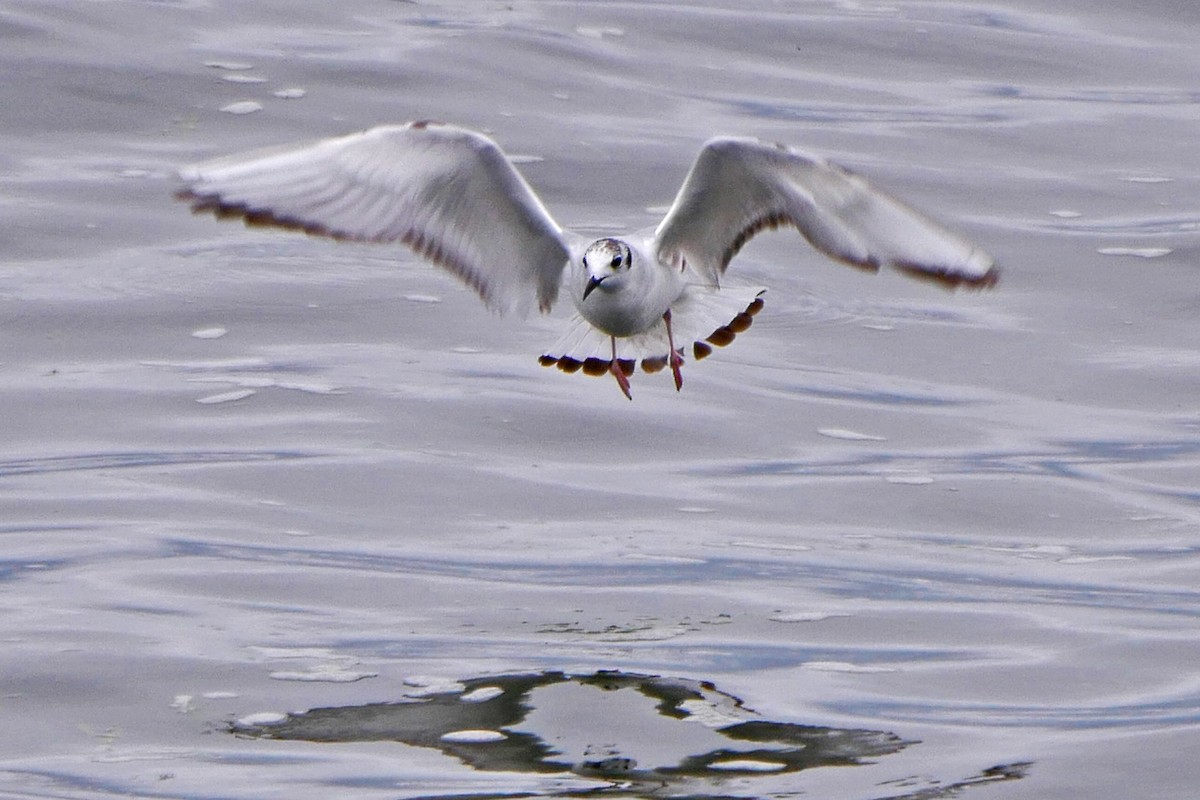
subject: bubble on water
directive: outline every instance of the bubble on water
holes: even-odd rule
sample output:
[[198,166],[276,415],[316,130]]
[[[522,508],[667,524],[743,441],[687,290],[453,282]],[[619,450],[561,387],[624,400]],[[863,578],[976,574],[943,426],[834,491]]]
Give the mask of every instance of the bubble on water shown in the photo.
[[600,39],[611,37],[623,37],[625,34],[625,30],[621,28],[613,26],[578,26],[574,29],[576,33],[587,38]]
[[1097,250],[1098,253],[1103,255],[1124,256],[1130,256],[1142,258],[1156,258],[1169,254],[1173,252],[1171,248],[1161,247],[1104,247]]
[[195,710],[194,697],[188,694],[181,694],[175,696],[169,706],[180,713],[187,714]]
[[718,761],[708,764],[708,769],[712,770],[727,771],[760,772],[773,772],[785,769],[785,765],[781,763],[746,759]]
[[237,728],[250,728],[277,725],[287,721],[288,715],[284,713],[276,712],[259,712],[242,717],[235,721],[234,726]]
[[220,327],[212,327],[199,329],[192,331],[191,336],[198,339],[216,339],[225,336],[228,332],[226,328]]
[[824,428],[816,430],[819,435],[829,438],[851,441],[873,441],[878,442],[887,441],[886,437],[879,436],[855,431],[847,429],[833,428]]
[[196,399],[197,403],[208,405],[213,405],[234,402],[248,398],[257,392],[253,389],[240,389],[216,394]]
[[222,107],[220,111],[236,115],[243,115],[253,113],[262,110],[263,105],[257,101],[247,100],[234,102]]
[[463,695],[460,699],[465,702],[478,703],[488,701],[504,694],[504,690],[496,686],[484,686],[476,689]]
[[500,731],[481,729],[464,729],[445,733],[439,738],[444,741],[459,743],[487,743],[501,741],[508,737]]

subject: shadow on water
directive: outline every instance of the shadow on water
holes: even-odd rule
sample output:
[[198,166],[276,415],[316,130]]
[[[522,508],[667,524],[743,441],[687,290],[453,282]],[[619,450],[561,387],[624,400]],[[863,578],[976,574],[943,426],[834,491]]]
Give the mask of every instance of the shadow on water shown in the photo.
[[[579,791],[554,791],[554,796],[618,796],[730,797],[731,780],[744,780],[754,796],[752,781],[822,767],[863,765],[916,744],[890,732],[805,725],[767,720],[709,682],[614,671],[577,675],[549,671],[478,678],[420,687],[397,702],[314,709],[265,720],[252,716],[230,724],[230,733],[266,739],[337,743],[391,741],[439,750],[480,771],[584,777],[606,782],[603,786]],[[896,797],[948,797],[971,785],[1024,777],[1027,763],[988,768],[973,778],[892,796]],[[473,799],[539,795],[523,794],[469,795]],[[719,784],[722,794],[707,791]]]

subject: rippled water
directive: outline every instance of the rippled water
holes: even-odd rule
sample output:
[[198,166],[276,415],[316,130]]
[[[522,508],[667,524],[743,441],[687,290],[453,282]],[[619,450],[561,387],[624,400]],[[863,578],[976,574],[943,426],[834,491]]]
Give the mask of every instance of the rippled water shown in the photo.
[[[0,596],[0,794],[9,797],[739,796],[1101,798],[1194,796],[1200,740],[1200,152],[1196,147],[1200,18],[1194,4],[826,2],[681,3],[431,2],[12,2],[0,10]],[[218,154],[420,117],[450,120],[492,132],[563,223],[585,231],[645,227],[667,205],[701,142],[715,133],[754,134],[825,153],[959,228],[996,255],[1006,271],[995,292],[951,294],[892,275],[868,276],[825,263],[792,235],[761,236],[737,259],[730,275],[771,287],[753,330],[686,373],[680,395],[665,375],[637,377],[631,404],[606,380],[562,375],[535,362],[566,321],[566,310],[526,323],[493,318],[449,278],[395,248],[342,245],[194,217],[171,198],[176,165]],[[837,764],[724,749],[722,725],[695,740],[673,732],[712,715],[661,686],[757,720],[774,751],[795,751],[794,731],[875,737]],[[364,714],[418,704],[428,716],[413,735],[362,736]],[[343,725],[336,742],[253,727],[319,708]],[[464,691],[503,687],[492,710],[462,712]],[[427,739],[478,728],[538,747],[513,754],[485,736]]]

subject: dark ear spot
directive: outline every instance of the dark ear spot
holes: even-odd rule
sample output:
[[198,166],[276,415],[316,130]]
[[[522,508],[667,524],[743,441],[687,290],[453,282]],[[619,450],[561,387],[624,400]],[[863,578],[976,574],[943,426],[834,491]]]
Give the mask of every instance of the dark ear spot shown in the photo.
[[588,264],[586,255],[585,255],[582,260],[582,266],[586,269],[588,266]]

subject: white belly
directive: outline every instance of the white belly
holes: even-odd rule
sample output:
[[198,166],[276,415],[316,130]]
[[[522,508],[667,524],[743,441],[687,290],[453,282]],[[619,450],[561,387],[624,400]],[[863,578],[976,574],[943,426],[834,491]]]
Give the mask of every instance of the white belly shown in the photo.
[[581,265],[573,265],[571,279],[568,284],[572,300],[582,317],[599,330],[616,337],[627,337],[642,333],[661,323],[663,316],[683,293],[685,289],[684,274],[678,270],[658,264],[644,248],[636,248],[634,252],[635,262],[627,274],[621,275],[619,280],[609,279],[597,287],[584,300],[583,295],[589,276]]

